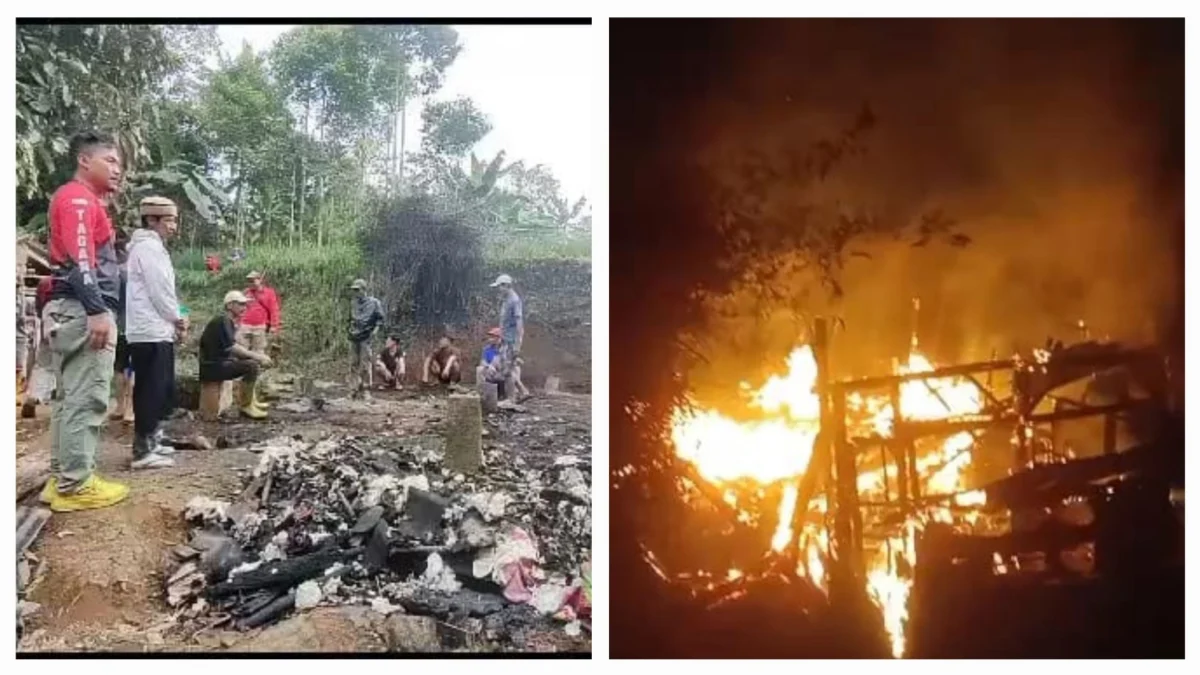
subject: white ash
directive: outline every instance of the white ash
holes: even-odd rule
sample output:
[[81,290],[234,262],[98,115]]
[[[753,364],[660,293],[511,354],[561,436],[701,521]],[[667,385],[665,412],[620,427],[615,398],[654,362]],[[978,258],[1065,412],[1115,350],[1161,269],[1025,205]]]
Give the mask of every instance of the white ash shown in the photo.
[[309,454],[317,458],[323,458],[338,447],[338,440],[333,438],[323,440],[314,445]]
[[432,552],[428,557],[425,571],[422,575],[422,579],[430,589],[447,592],[455,592],[461,588],[461,584],[457,580],[455,573],[450,568],[446,567],[440,555]]
[[295,607],[299,610],[313,608],[320,604],[322,597],[322,592],[320,586],[314,581],[310,580],[300,584],[296,589],[295,602]]
[[491,493],[479,493],[473,494],[466,498],[466,505],[480,512],[485,522],[493,522],[503,517],[508,506],[514,499],[504,492],[493,492]]
[[322,592],[326,597],[335,596],[337,595],[342,586],[341,578],[335,576],[327,579],[321,588]]
[[261,560],[269,562],[286,559],[286,553],[277,545],[273,542],[269,542],[261,554]]
[[280,467],[290,467],[294,464],[295,456],[305,448],[305,444],[287,437],[278,437],[269,440],[257,446],[251,447],[252,451],[261,452],[259,462],[253,472],[253,476],[257,477],[265,474],[269,468],[274,469]]
[[263,561],[258,559],[258,561],[248,562],[241,564],[229,572],[229,579],[232,579],[239,574],[258,569],[261,565]]
[[227,519],[227,512],[230,506],[228,502],[213,499],[203,496],[195,496],[185,505],[185,518],[189,520],[202,519],[207,523],[221,523]]
[[391,604],[388,600],[382,597],[376,597],[371,600],[370,605],[372,610],[382,615],[387,616],[396,612],[403,612],[402,608],[396,605]]
[[243,545],[247,545],[256,537],[260,530],[261,526],[266,520],[266,516],[260,512],[252,512],[247,514],[238,522],[234,524],[231,533],[236,540]]
[[400,481],[394,476],[390,474],[386,474],[381,476],[374,476],[367,481],[365,492],[361,498],[361,507],[368,508],[378,505],[384,493],[388,491],[393,490],[400,485]]

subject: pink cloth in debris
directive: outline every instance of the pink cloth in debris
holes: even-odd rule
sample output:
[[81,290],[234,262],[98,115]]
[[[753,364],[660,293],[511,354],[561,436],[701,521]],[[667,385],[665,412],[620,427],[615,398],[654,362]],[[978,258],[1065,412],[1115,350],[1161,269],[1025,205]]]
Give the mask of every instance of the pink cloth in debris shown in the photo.
[[566,621],[590,617],[590,601],[582,585],[585,580],[579,579],[569,586],[559,582],[546,582],[539,564],[539,557],[536,545],[530,535],[522,528],[514,527],[498,534],[496,544],[487,550],[474,561],[473,572],[477,579],[488,577],[503,588],[503,596],[512,603],[530,603],[541,613],[558,617]]
[[504,585],[503,595],[511,602],[518,603],[528,603],[533,597],[532,587],[536,584],[532,576],[533,564],[530,560],[504,565],[501,569],[501,576],[508,580]]
[[499,534],[495,545],[474,561],[473,572],[477,579],[491,576],[492,580],[503,587],[503,595],[510,601],[516,603],[528,603],[533,597],[533,588],[541,578],[537,548],[529,534],[521,528],[514,527],[510,530]]
[[577,584],[565,588],[561,603],[553,613],[554,618],[567,622],[578,620],[589,620],[591,615],[591,608],[584,590]]

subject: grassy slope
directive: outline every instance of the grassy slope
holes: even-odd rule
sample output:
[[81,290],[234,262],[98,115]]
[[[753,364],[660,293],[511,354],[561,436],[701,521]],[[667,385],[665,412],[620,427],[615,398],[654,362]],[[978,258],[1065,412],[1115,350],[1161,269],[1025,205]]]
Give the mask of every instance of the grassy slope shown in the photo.
[[284,306],[283,325],[285,356],[302,354],[319,357],[340,342],[344,327],[341,320],[345,313],[344,290],[350,281],[360,274],[358,250],[350,247],[305,248],[264,246],[247,249],[248,258],[236,263],[223,262],[220,274],[211,275],[204,269],[203,252],[183,251],[174,255],[178,290],[182,301],[191,311],[194,328],[191,343],[197,339],[204,323],[221,310],[223,296],[227,291],[246,288],[245,275],[252,270],[261,271],[277,291]]
[[[204,251],[183,250],[173,253],[180,301],[190,309],[194,329],[185,352],[193,352],[204,323],[221,310],[222,297],[230,290],[246,288],[245,275],[253,269],[262,272],[279,294],[283,306],[284,366],[294,371],[299,358],[303,358],[305,370],[315,373],[336,373],[346,350],[344,335],[348,284],[354,278],[365,275],[358,249],[350,245],[319,248],[314,247],[258,246],[246,247],[247,258],[236,263],[224,261],[220,274],[211,275],[204,269]],[[548,246],[543,242],[486,245],[489,268],[508,270],[534,264],[539,260],[587,260],[591,241],[576,237]],[[195,368],[194,358],[183,355],[179,369],[185,372]]]

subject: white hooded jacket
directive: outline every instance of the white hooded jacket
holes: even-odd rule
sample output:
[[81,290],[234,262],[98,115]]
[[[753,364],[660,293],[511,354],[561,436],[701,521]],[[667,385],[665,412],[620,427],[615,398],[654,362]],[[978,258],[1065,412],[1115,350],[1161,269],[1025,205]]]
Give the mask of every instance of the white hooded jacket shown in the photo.
[[160,236],[152,230],[143,228],[135,231],[131,238],[128,251],[126,296],[125,301],[125,335],[128,343],[173,342],[175,338],[175,322],[180,318],[178,301],[175,290],[175,275],[170,257]]

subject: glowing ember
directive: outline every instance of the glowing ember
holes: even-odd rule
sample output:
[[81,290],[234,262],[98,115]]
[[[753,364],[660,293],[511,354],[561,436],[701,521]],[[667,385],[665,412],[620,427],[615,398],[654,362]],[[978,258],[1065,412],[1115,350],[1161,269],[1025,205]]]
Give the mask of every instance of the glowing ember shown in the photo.
[[[757,392],[743,382],[740,388],[764,414],[758,421],[737,421],[713,410],[675,410],[671,438],[680,457],[693,463],[702,478],[717,484],[748,478],[763,484],[794,479],[806,471],[819,428],[820,402],[814,390],[817,373],[812,347],[802,345],[789,355],[787,374],[771,377]],[[866,552],[868,594],[880,609],[897,658],[905,651],[904,631],[911,580],[901,576],[895,556],[903,556],[910,570],[915,564],[914,540],[917,523],[914,517],[899,535],[890,537],[883,549]],[[982,393],[974,383],[959,377],[906,382],[900,385],[900,411],[906,419],[928,421],[978,413],[983,409]],[[824,557],[829,551],[829,534],[824,528],[805,523],[798,537],[791,527],[796,507],[824,511],[824,497],[817,496],[810,505],[798,505],[798,486],[790,481],[784,488],[771,548],[783,553],[795,538],[800,554],[800,573],[821,588],[826,588]],[[916,464],[923,494],[961,493],[965,487],[963,476],[971,461],[972,435],[963,431],[948,438],[939,446],[918,446]],[[847,397],[848,427],[856,433],[873,433],[886,437],[892,434],[896,414],[887,395],[865,396],[854,394]],[[884,495],[887,485],[883,465],[861,470],[857,480],[860,493]],[[928,372],[935,368],[915,347],[907,362],[896,366],[896,374]],[[985,503],[985,494],[978,492],[957,494],[954,501],[960,507],[975,507]],[[936,520],[950,520],[949,511],[943,507],[926,515]],[[887,474],[894,483],[899,468],[889,459]],[[732,505],[738,502],[729,489],[725,499]],[[741,577],[741,571],[729,570],[730,579]]]

